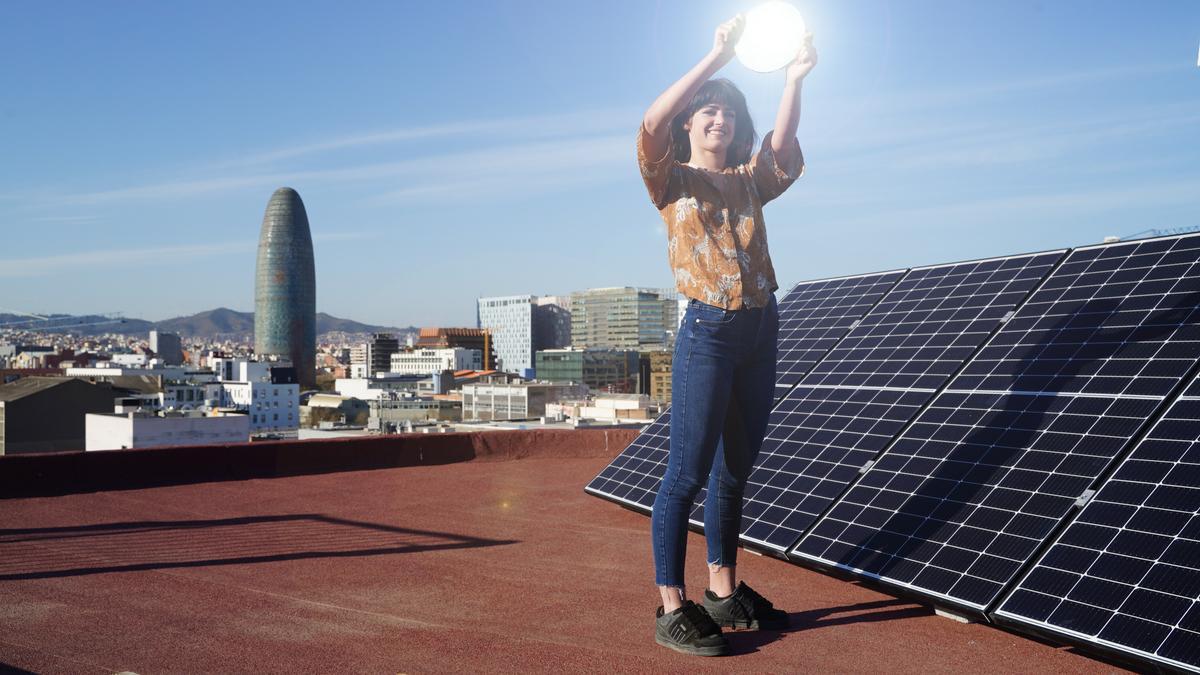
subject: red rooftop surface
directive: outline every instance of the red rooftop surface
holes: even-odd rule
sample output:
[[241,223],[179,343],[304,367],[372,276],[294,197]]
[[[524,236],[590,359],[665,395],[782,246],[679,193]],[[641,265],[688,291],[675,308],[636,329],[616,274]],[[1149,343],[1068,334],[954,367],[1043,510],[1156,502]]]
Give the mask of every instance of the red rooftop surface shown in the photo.
[[[569,430],[425,435],[190,448],[0,458],[0,590],[0,665],[41,673],[430,672],[1038,672],[1077,673],[1116,672],[1120,667],[985,625],[956,623],[912,602],[776,560],[742,552],[739,574],[791,614],[793,627],[785,632],[740,631],[730,634],[735,656],[709,659],[680,655],[653,643],[655,592],[646,517],[585,494],[582,489],[635,435],[637,431]],[[689,541],[690,588],[694,597],[704,590],[704,539],[693,532]]]

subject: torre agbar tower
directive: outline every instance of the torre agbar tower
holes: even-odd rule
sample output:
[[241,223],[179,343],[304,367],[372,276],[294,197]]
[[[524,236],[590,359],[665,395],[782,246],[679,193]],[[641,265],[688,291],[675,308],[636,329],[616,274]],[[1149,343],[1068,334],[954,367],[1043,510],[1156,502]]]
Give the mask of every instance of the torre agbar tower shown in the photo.
[[262,223],[257,255],[255,299],[255,352],[261,358],[273,355],[289,359],[295,366],[299,383],[302,389],[315,387],[316,312],[314,255],[308,220],[303,202],[295,190],[285,187],[275,191],[269,200]]

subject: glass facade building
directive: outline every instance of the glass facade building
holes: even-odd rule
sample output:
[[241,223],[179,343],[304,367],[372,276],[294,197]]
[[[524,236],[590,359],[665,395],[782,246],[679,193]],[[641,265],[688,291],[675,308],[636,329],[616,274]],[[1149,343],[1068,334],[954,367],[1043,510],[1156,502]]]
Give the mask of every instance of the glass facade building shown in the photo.
[[636,350],[672,345],[677,323],[677,305],[674,294],[660,290],[622,287],[594,289],[571,294],[571,346],[578,349],[595,348]]
[[260,359],[270,356],[285,358],[295,365],[301,388],[315,387],[316,316],[314,258],[309,223],[303,203],[295,190],[285,187],[275,191],[269,200],[262,223],[257,255],[255,298],[255,351]]

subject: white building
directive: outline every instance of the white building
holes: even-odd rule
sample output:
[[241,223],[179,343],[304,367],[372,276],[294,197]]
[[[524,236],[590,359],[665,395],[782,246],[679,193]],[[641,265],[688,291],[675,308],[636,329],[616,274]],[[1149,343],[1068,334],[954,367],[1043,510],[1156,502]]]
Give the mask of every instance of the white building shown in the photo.
[[86,414],[85,421],[87,451],[129,448],[159,447],[232,443],[246,443],[250,435],[250,418],[243,414],[200,416],[170,416],[160,417],[146,414],[130,413],[126,415],[108,414]]
[[109,363],[114,365],[123,367],[140,368],[150,367],[150,361],[151,357],[145,354],[135,353],[129,353],[125,354],[115,354],[111,356]]
[[464,421],[477,420],[527,419],[545,416],[547,405],[563,399],[579,399],[587,396],[588,386],[580,384],[554,384],[533,382],[508,384],[470,384],[462,386],[462,416]]
[[299,427],[299,384],[277,384],[268,382],[222,382],[220,402],[217,407],[226,408],[233,408],[246,413],[250,420],[250,434],[276,434],[293,435]]
[[189,367],[157,365],[156,360],[151,360],[150,365],[145,367],[123,366],[111,363],[100,364],[94,367],[72,367],[66,369],[66,375],[70,377],[93,378],[111,378],[129,376],[146,376],[159,377],[163,380],[201,382],[211,382],[217,380],[212,372],[205,370],[195,370]]
[[452,348],[425,348],[407,352],[398,352],[391,355],[391,372],[398,374],[427,375],[445,370],[482,370],[482,350],[454,347]]
[[299,428],[299,383],[274,381],[272,367],[280,367],[278,363],[253,361],[242,359],[217,358],[212,360],[212,366],[220,380],[219,390],[215,391],[215,401],[210,401],[209,407],[232,408],[245,412],[250,419],[250,433],[294,436]]
[[390,377],[362,378],[340,378],[335,380],[335,391],[342,396],[357,398],[365,401],[376,400],[392,394],[400,394],[416,392],[418,388],[418,383],[429,379],[430,375],[402,375],[398,374]]

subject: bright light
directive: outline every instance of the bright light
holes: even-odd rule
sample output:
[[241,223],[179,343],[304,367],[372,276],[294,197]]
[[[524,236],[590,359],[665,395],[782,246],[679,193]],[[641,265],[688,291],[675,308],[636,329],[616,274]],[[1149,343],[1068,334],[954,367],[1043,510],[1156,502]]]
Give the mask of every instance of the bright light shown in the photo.
[[754,8],[746,13],[744,31],[735,48],[736,55],[747,68],[757,72],[771,72],[787,66],[797,55],[803,45],[806,31],[803,17],[794,6],[781,0],[772,0]]

